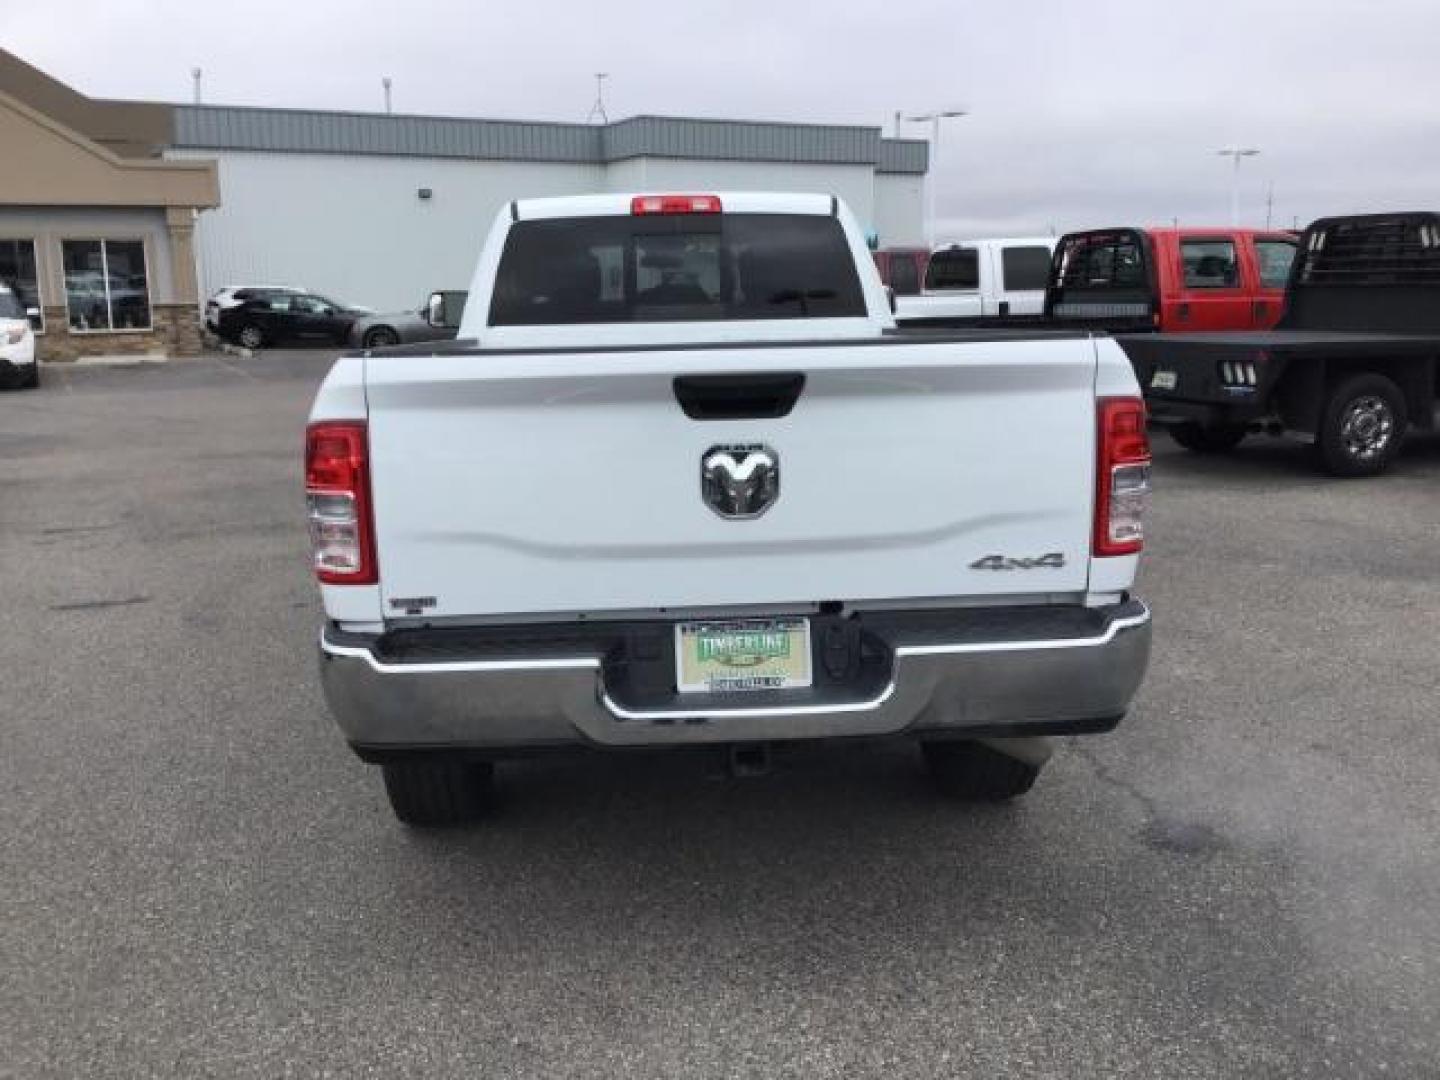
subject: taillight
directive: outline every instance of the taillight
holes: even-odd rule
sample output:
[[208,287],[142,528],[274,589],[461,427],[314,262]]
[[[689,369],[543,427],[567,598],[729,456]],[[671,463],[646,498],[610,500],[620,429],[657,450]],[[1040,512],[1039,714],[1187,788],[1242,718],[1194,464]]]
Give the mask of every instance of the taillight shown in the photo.
[[1138,553],[1143,548],[1144,530],[1143,519],[1149,504],[1151,461],[1144,402],[1138,397],[1101,398],[1098,403],[1097,466],[1094,530],[1092,550],[1095,556],[1104,557]]
[[370,496],[367,427],[363,421],[316,422],[307,427],[305,460],[307,509],[313,568],[319,581],[331,584],[375,584],[378,579]]
[[691,214],[720,213],[722,209],[720,198],[714,195],[656,195],[636,196],[631,200],[631,215]]

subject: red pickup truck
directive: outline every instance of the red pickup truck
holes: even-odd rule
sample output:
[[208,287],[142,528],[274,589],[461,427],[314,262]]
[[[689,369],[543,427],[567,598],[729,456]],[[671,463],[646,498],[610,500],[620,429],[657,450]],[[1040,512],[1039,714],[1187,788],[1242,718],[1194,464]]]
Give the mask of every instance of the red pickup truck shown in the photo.
[[1296,250],[1296,237],[1289,232],[1228,228],[1121,228],[1073,232],[1062,237],[1055,248],[1046,298],[1045,317],[1058,323],[1117,332],[1173,332],[1270,329],[1282,315],[1286,283]]

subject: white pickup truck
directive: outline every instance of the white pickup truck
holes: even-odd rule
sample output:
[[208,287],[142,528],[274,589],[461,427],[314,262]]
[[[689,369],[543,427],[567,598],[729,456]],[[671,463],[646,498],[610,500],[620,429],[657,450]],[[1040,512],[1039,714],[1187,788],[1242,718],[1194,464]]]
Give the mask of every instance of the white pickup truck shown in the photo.
[[976,325],[999,326],[1008,322],[1038,321],[1043,318],[1052,254],[1057,240],[1053,237],[967,240],[935,248],[927,263],[923,286],[918,294],[896,296],[896,318],[901,328],[956,328]]
[[963,798],[1006,799],[1029,789],[1048,753],[1047,735],[1106,732],[1124,715],[1149,659],[1150,612],[1130,591],[1141,546],[1150,464],[1141,399],[1126,356],[1108,338],[989,331],[911,339],[896,333],[886,295],[852,214],[832,196],[739,193],[712,195],[602,195],[517,201],[504,208],[485,242],[457,341],[342,356],[319,389],[307,431],[306,477],[313,560],[327,616],[319,639],[324,693],[347,740],[363,759],[380,764],[397,817],[416,826],[463,821],[487,804],[495,760],[549,748],[651,748],[713,744],[754,766],[770,744],[791,740],[895,736],[917,739],[940,790]]

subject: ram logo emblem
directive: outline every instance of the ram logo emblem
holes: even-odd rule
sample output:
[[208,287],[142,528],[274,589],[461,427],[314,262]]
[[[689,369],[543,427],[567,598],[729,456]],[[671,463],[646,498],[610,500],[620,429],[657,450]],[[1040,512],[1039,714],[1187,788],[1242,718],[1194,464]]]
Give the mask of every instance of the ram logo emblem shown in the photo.
[[719,516],[729,519],[748,519],[758,517],[769,509],[778,498],[780,490],[779,458],[774,450],[764,445],[721,445],[710,448],[701,458],[701,494],[706,505]]

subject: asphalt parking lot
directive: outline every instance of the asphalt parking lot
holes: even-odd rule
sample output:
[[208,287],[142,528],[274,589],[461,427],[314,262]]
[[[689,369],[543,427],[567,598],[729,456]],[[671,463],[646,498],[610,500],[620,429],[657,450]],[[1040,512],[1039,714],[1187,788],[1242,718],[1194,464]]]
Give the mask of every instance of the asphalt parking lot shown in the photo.
[[1012,807],[975,809],[940,803],[907,750],[840,747],[786,755],[767,777],[728,780],[703,757],[616,756],[535,761],[502,771],[503,810],[476,829],[422,836],[394,823],[375,774],[345,751],[317,693],[312,650],[319,608],[305,568],[299,457],[303,419],[326,356],[290,353],[117,369],[51,370],[41,391],[0,397],[0,1076],[619,1076],[1440,1077],[1440,547],[1440,439],[1415,444],[1387,477],[1345,484],[1315,475],[1298,446],[1260,441],[1229,459],[1195,459],[1157,437],[1157,496],[1142,589],[1157,613],[1154,664],[1134,713],[1115,735],[1065,742],[1031,796]]

